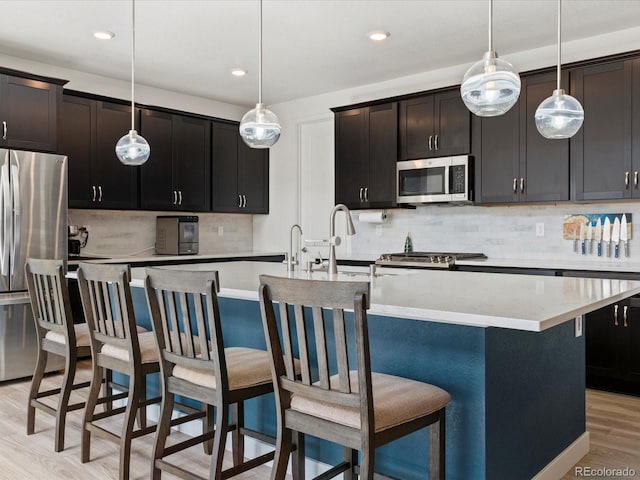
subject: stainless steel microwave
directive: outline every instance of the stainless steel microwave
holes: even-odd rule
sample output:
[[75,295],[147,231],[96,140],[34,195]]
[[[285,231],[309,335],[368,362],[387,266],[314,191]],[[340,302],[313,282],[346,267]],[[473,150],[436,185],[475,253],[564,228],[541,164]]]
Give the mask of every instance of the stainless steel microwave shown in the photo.
[[473,202],[473,158],[467,155],[457,156],[404,161],[397,162],[397,204],[405,204],[441,203],[445,202],[468,203]]
[[193,216],[180,215],[178,216],[158,216],[156,220],[156,254],[172,255],[197,254],[199,250],[199,231],[198,216]]

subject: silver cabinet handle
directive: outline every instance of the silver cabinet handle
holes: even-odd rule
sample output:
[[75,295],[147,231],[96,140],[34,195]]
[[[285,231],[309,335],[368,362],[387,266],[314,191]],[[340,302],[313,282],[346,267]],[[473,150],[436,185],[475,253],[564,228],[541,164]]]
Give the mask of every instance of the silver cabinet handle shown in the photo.
[[625,173],[625,189],[629,190],[628,189],[629,187],[629,181],[630,173],[631,172],[627,171]]
[[368,196],[368,187],[365,187],[364,190],[364,197],[366,202],[368,202],[369,201]]
[[3,139],[6,140],[7,138],[7,122],[5,121],[2,122],[3,126]]
[[178,192],[178,205],[181,205],[182,203],[182,193],[180,189]]
[[634,188],[637,189],[638,189],[638,181],[639,173],[636,169],[636,171],[634,171]]
[[524,193],[524,177],[521,177],[520,180],[520,192],[523,193]]
[[614,305],[614,326],[618,326],[619,325],[618,320],[618,311],[619,307],[616,303],[616,305]]
[[433,137],[434,136],[430,135],[428,141],[428,148],[429,150],[433,150]]
[[242,196],[240,195],[238,195],[238,207],[241,208],[242,206]]
[[439,150],[439,136],[440,135],[436,134],[434,140],[434,144],[435,150]]
[[95,202],[96,200],[96,189],[95,185],[92,185],[92,202]]
[[517,192],[517,178],[513,178],[513,193],[516,194]]
[[102,200],[103,194],[101,185],[99,185],[98,188],[98,201],[99,203],[103,201]]
[[623,308],[623,323],[624,327],[628,327],[628,321],[627,323],[628,315],[628,307],[626,304]]
[[364,188],[360,186],[359,195],[360,202],[363,202],[364,200]]
[[242,207],[245,208],[246,208],[246,195],[243,194],[242,196],[243,198],[243,203]]
[[174,190],[173,193],[173,200],[172,204],[175,205],[177,204],[177,191]]

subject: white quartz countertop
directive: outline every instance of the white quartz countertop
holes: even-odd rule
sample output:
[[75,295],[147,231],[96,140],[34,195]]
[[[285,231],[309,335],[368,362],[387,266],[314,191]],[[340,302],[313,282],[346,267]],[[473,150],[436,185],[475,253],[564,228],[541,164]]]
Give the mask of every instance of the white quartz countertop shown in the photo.
[[[380,268],[376,271],[381,275],[373,278],[370,286],[371,298],[369,314],[440,322],[481,327],[498,327],[530,331],[541,331],[640,292],[640,281],[571,277],[565,277],[431,270],[407,270],[391,268]],[[159,268],[202,270],[214,269],[219,271],[221,287],[219,296],[258,301],[259,274],[288,276],[285,265],[278,263],[237,261],[164,266]],[[341,266],[336,281],[369,281],[368,268]],[[293,277],[329,280],[328,273],[295,271]],[[132,286],[143,287],[144,268],[132,268]]]

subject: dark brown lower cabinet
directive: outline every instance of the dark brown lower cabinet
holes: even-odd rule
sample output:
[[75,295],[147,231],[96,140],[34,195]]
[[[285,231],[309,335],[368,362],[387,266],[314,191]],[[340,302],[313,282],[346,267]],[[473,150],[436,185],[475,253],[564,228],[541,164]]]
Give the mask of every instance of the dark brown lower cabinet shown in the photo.
[[586,356],[586,381],[587,387],[621,392],[640,396],[640,296],[636,296],[592,312],[585,316]]

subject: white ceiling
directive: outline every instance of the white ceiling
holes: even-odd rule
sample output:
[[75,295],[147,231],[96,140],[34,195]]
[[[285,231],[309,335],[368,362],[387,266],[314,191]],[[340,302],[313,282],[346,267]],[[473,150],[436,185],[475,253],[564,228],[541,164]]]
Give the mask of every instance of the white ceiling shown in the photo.
[[[448,66],[470,64],[479,59],[488,46],[488,0],[263,0],[264,49],[263,101],[271,104],[409,75]],[[251,105],[257,101],[258,31],[259,0],[137,0],[136,5],[136,83],[242,105]],[[0,0],[0,53],[124,80],[130,80],[131,1],[118,0]],[[505,59],[511,53],[556,44],[556,0],[494,0],[494,49]],[[563,42],[640,26],[640,0],[564,0],[563,5]],[[385,43],[375,44],[365,34],[376,29],[388,30],[392,35]],[[91,34],[101,28],[117,34],[112,41],[96,41]],[[244,67],[249,73],[243,78],[233,77],[229,72],[232,67]]]

